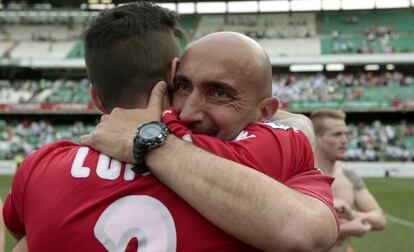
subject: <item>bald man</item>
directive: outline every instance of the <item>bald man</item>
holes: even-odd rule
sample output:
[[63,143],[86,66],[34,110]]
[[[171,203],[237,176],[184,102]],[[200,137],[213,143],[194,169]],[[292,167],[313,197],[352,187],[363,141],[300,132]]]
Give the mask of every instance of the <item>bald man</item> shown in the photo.
[[[206,218],[233,236],[268,251],[323,251],[331,246],[337,233],[330,188],[331,179],[320,174],[313,166],[313,157],[310,145],[304,134],[289,127],[265,121],[272,117],[278,106],[277,99],[271,96],[271,67],[268,57],[256,42],[241,34],[223,32],[209,35],[191,44],[182,57],[180,62],[174,60],[170,82],[173,88],[172,103],[175,108],[164,112],[164,121],[175,135],[216,154],[249,166],[273,178],[265,177],[247,168],[232,168],[234,164],[218,158],[213,158],[202,151],[181,141],[172,135],[168,136],[167,140],[161,147],[153,149],[146,154],[145,161],[153,174],[187,201]],[[159,120],[152,110],[130,110],[116,109],[109,116],[105,116],[93,135],[83,137],[82,142],[118,159],[134,163],[132,138],[137,126],[151,120]]]

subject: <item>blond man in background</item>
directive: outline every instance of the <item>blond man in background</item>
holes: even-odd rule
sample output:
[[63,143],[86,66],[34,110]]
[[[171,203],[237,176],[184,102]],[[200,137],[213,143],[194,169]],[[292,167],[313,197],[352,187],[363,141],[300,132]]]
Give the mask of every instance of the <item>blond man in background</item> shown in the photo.
[[347,127],[345,122],[346,114],[339,110],[317,110],[312,113],[310,117],[314,126],[317,147],[315,152],[316,166],[322,170],[327,175],[335,177],[335,180],[332,186],[334,196],[335,208],[340,218],[340,231],[337,243],[331,251],[338,252],[346,252],[353,251],[350,245],[350,239],[353,237],[362,237],[371,231],[384,229],[386,222],[383,211],[372,194],[368,190],[363,180],[352,170],[346,167],[342,161],[345,157],[347,142]]

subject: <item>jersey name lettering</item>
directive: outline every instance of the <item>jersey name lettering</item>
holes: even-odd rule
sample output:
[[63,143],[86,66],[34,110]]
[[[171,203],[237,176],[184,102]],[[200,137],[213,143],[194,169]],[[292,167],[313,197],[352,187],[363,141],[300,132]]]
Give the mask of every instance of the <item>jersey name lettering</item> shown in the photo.
[[[97,164],[95,168],[97,176],[102,179],[109,180],[114,180],[120,177],[122,164],[120,161],[113,159],[106,155],[100,153],[99,158]],[[71,168],[71,175],[75,178],[87,178],[90,174],[91,168],[83,165],[89,151],[89,147],[80,147],[77,152]],[[128,163],[125,166],[123,179],[126,181],[130,181],[135,178],[135,174],[132,170],[133,165]]]

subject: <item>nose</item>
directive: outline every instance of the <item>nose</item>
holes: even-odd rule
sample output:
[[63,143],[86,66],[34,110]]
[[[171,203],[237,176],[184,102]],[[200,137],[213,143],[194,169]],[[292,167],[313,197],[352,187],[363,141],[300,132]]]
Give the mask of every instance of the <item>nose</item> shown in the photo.
[[345,144],[347,144],[348,140],[348,137],[346,133],[342,134],[342,142]]
[[203,121],[203,120],[205,116],[205,107],[203,107],[203,101],[201,97],[194,93],[192,93],[192,94],[188,96],[181,109],[180,116],[179,116],[182,121],[186,123],[191,124],[197,123]]

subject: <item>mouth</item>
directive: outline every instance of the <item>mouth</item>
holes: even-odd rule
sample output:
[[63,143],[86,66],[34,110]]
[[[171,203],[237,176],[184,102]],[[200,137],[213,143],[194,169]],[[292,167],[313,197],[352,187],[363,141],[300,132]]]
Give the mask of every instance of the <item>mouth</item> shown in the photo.
[[338,148],[338,150],[342,152],[346,152],[346,147],[342,147]]
[[202,134],[214,137],[217,136],[219,130],[212,127],[205,127],[198,125],[189,126],[192,133],[201,134]]

